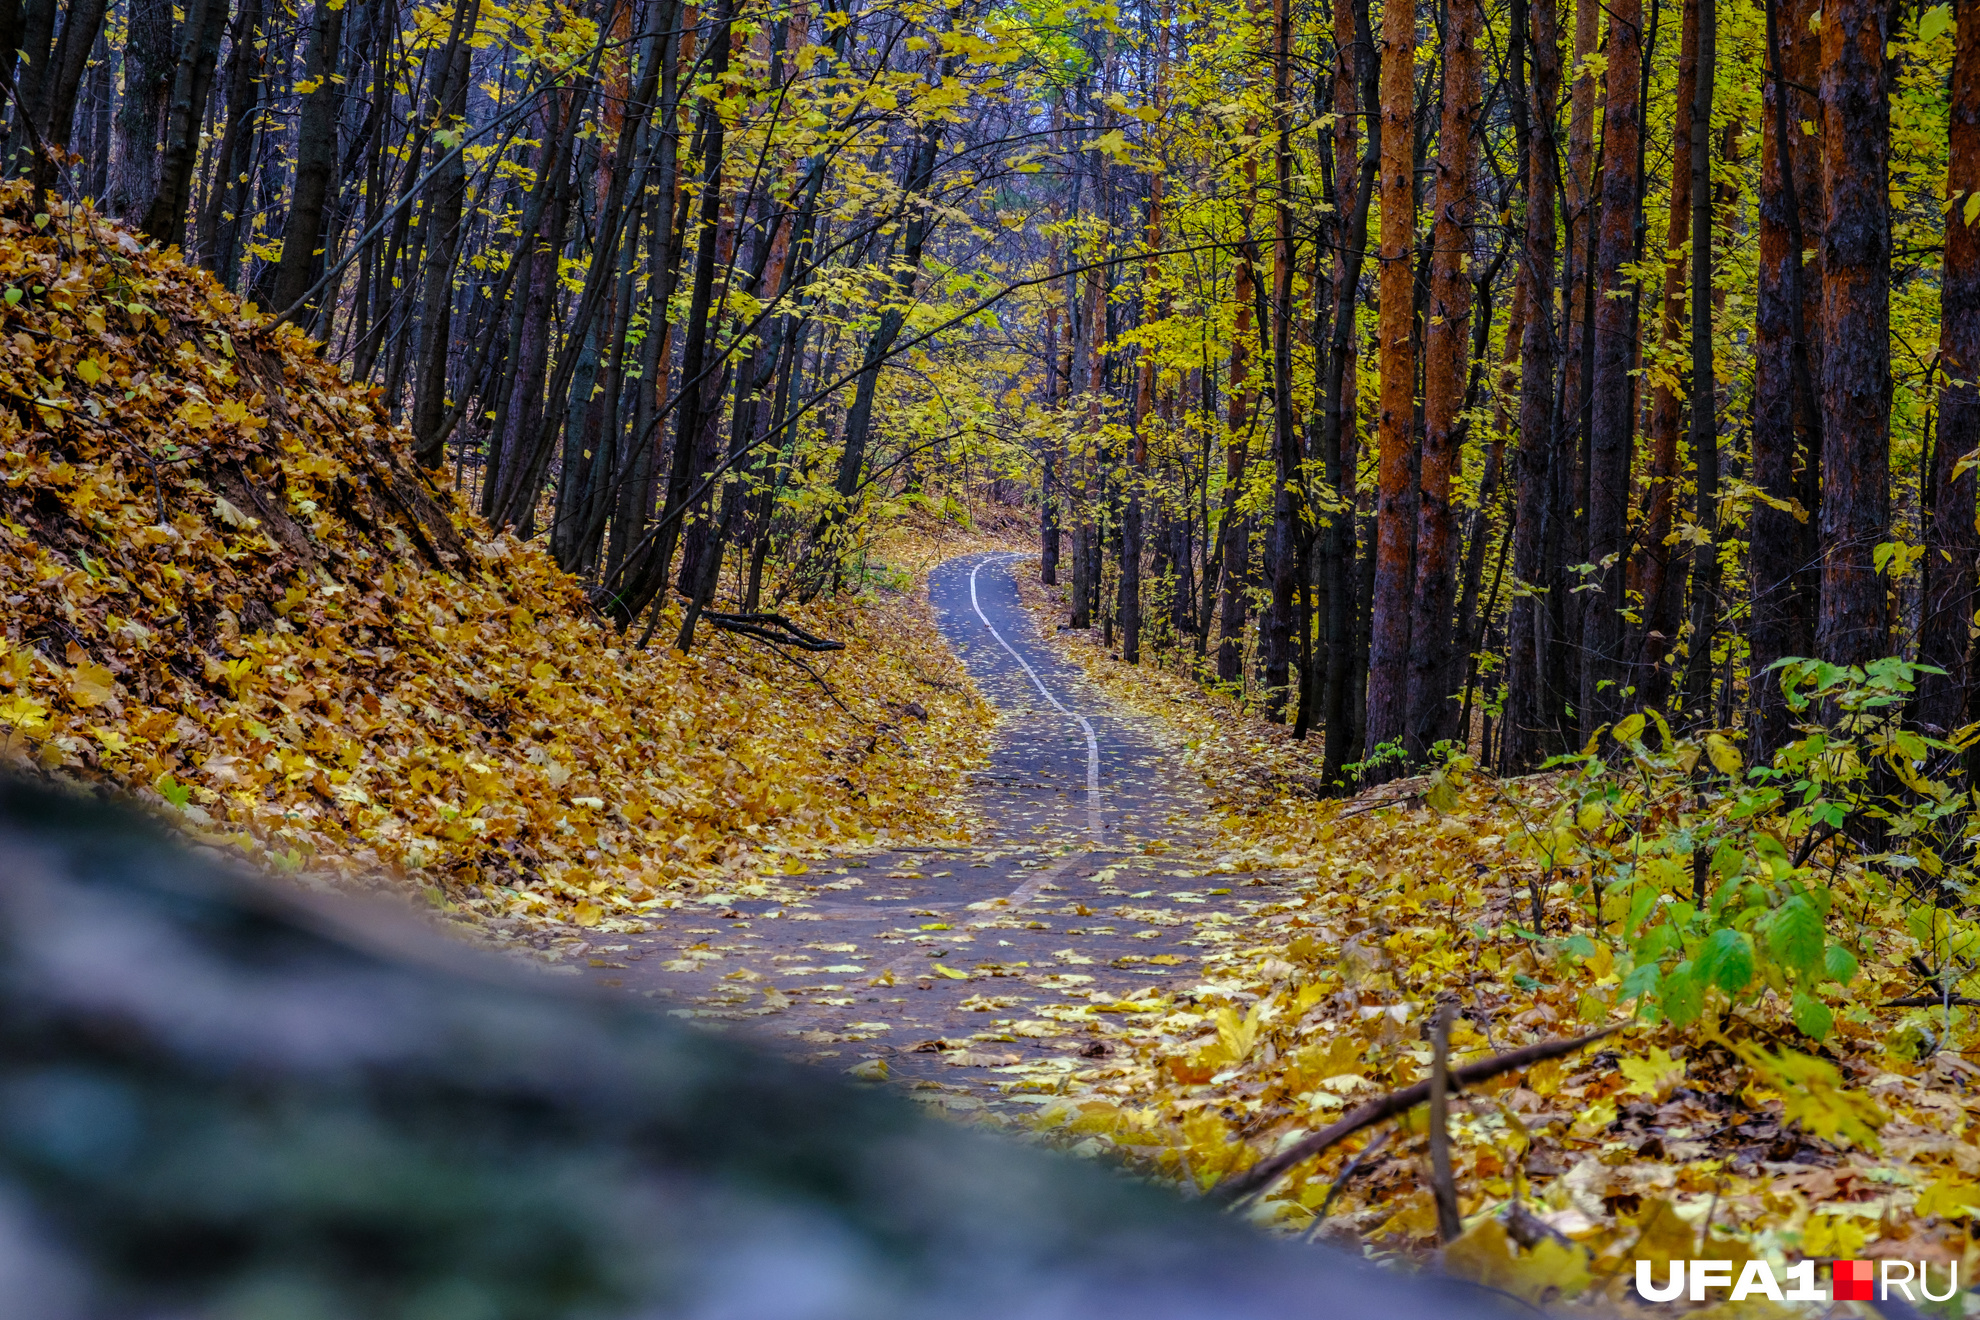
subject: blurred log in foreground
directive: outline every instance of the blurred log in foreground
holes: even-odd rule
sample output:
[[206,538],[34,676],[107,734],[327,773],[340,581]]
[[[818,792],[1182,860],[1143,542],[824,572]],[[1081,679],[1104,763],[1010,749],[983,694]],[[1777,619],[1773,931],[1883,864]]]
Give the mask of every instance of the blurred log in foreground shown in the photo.
[[942,1318],[1375,1316],[1395,1320],[1501,1315],[1501,1298],[1448,1281],[1384,1274],[1331,1251],[1269,1241],[1216,1214],[1085,1164],[921,1117],[905,1102],[670,1025],[646,1009],[537,985],[529,974],[354,908],[308,902],[186,852],[125,810],[0,781],[0,1297],[10,1320],[543,1320],[550,1317],[734,1317],[738,1320]]

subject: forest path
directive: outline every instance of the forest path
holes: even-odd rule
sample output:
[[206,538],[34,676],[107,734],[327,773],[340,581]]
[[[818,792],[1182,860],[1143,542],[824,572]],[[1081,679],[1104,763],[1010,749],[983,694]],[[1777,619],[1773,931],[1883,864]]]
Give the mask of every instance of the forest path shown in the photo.
[[1270,876],[1217,876],[1197,850],[1204,793],[1149,724],[1116,707],[1040,637],[1013,576],[1030,557],[992,553],[947,560],[930,575],[929,591],[943,634],[1001,717],[988,762],[972,776],[966,806],[980,821],[973,844],[843,856],[812,867],[810,896],[799,903],[733,899],[704,913],[676,910],[651,936],[596,939],[579,960],[592,980],[673,1002],[676,1015],[733,1024],[785,1053],[842,1069],[885,1059],[888,1073],[923,1098],[958,1110],[1038,1104],[1074,1071],[1107,1068],[1106,1048],[1078,1011],[1081,999],[1100,1004],[1193,983],[1200,951],[1227,937],[1221,919],[1269,899]]

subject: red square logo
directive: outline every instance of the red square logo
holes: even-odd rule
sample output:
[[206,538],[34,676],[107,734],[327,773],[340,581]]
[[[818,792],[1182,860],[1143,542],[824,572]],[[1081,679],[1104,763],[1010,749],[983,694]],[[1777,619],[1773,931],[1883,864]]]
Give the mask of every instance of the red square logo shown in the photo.
[[1873,1265],[1871,1261],[1837,1260],[1832,1263],[1832,1301],[1872,1301]]

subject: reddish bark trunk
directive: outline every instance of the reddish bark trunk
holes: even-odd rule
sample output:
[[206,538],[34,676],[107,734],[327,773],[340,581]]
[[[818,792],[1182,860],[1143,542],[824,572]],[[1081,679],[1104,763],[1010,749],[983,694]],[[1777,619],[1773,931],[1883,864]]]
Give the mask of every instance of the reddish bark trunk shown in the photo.
[[1889,106],[1885,83],[1887,5],[1868,0],[1833,0],[1824,6],[1821,39],[1827,217],[1822,240],[1823,373],[1822,377],[1823,475],[1820,542],[1823,571],[1816,639],[1817,656],[1834,664],[1859,665],[1889,653],[1885,581],[1872,562],[1875,546],[1889,539],[1889,406],[1891,394],[1889,307],[1891,236],[1888,188]]
[[1406,719],[1414,524],[1408,515],[1414,475],[1411,460],[1414,416],[1413,271],[1415,216],[1412,177],[1415,5],[1398,2],[1385,5],[1381,56],[1380,267],[1378,328],[1380,375],[1378,431],[1379,459],[1373,599],[1371,605],[1365,748],[1371,755],[1379,746],[1402,741]]
[[1410,632],[1405,749],[1414,759],[1456,731],[1456,707],[1449,687],[1458,550],[1451,499],[1461,440],[1472,312],[1472,285],[1466,267],[1471,248],[1475,194],[1473,134],[1481,109],[1481,62],[1476,43],[1484,23],[1480,0],[1450,0],[1445,28],[1443,109],[1436,173],[1428,317],[1425,336],[1424,431],[1417,524],[1417,552]]
[[1585,274],[1589,249],[1588,228],[1594,217],[1595,108],[1598,89],[1589,61],[1597,52],[1601,35],[1601,0],[1574,0],[1573,66],[1566,178],[1561,181],[1565,193],[1560,202],[1566,209],[1566,251],[1563,258],[1562,279],[1567,292],[1566,344],[1560,367],[1564,377],[1561,416],[1570,430],[1576,427],[1582,406],[1582,348],[1586,321]]
[[[1790,735],[1790,719],[1777,676],[1766,671],[1780,658],[1812,655],[1819,594],[1819,563],[1813,494],[1820,453],[1814,445],[1817,404],[1813,394],[1820,377],[1820,255],[1811,247],[1819,240],[1823,219],[1822,138],[1802,132],[1803,123],[1819,125],[1822,113],[1816,99],[1769,76],[1765,81],[1758,217],[1758,289],[1753,333],[1754,381],[1751,451],[1753,484],[1777,502],[1800,502],[1804,517],[1766,502],[1755,502],[1749,524],[1749,729],[1753,755],[1763,763]],[[1775,37],[1787,81],[1809,88],[1818,76],[1820,39],[1807,29],[1816,0],[1776,0]],[[1797,319],[1802,327],[1801,362],[1797,362]],[[1798,278],[1803,294],[1799,310],[1792,295]],[[1793,232],[1800,234],[1804,252],[1795,252]],[[1784,154],[1792,168],[1792,187],[1783,167]]]
[[[1643,621],[1636,667],[1644,705],[1660,706],[1670,686],[1670,670],[1665,661],[1677,639],[1682,591],[1682,575],[1671,570],[1676,558],[1672,537],[1677,484],[1680,476],[1679,437],[1683,421],[1683,395],[1670,379],[1661,379],[1654,388],[1649,425],[1650,452],[1646,511],[1639,540],[1640,554],[1631,566],[1633,589],[1641,596]],[[1676,375],[1679,345],[1684,333],[1687,269],[1686,250],[1691,234],[1692,103],[1696,92],[1696,0],[1685,0],[1673,135],[1660,344],[1666,369]]]

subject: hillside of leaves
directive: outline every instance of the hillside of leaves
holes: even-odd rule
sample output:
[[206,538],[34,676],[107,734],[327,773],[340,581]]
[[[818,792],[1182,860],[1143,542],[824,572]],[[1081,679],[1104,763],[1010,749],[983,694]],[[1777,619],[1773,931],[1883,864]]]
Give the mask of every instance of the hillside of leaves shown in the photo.
[[665,648],[679,621],[663,619],[659,643],[643,648],[591,618],[581,589],[537,544],[495,534],[405,461],[409,437],[389,424],[375,387],[347,384],[296,329],[250,312],[214,281],[79,206],[36,214],[24,183],[0,189],[0,575],[0,740],[8,760],[72,779],[109,782],[155,803],[196,835],[311,879],[401,876],[438,907],[486,918],[546,918],[615,930],[695,893],[763,893],[807,851],[835,841],[946,828],[937,802],[989,721],[918,602],[901,590],[825,601],[799,616],[807,628],[847,642],[804,671],[741,637],[717,633],[689,657]]
[[[1823,808],[1884,751],[1876,722],[1811,732],[1794,749],[1821,743],[1835,773],[1808,770],[1784,798],[1717,733],[1691,739],[1626,725],[1603,757],[1520,779],[1499,779],[1463,764],[1340,799],[1314,793],[1315,750],[1168,667],[1124,665],[1093,637],[1046,626],[1112,695],[1171,732],[1180,758],[1213,789],[1223,869],[1255,896],[1245,917],[1202,922],[1203,979],[1177,991],[1070,1006],[1057,1014],[1105,1033],[1119,1062],[1084,1073],[1044,1113],[1046,1126],[1080,1148],[1208,1191],[1381,1095],[1427,1078],[1433,1058],[1428,1023],[1448,1004],[1453,1065],[1543,1041],[1612,1029],[1584,1051],[1491,1081],[1453,1101],[1449,1130],[1463,1236],[1443,1247],[1445,1264],[1536,1301],[1622,1302],[1635,1259],[1890,1257],[1960,1263],[1964,1280],[1980,1260],[1968,1227],[1980,1203],[1980,1163],[1968,1127],[1980,1105],[1980,1030],[1960,981],[1973,969],[1974,925],[1897,877],[1932,859],[1929,830],[1893,817],[1908,853],[1870,854],[1822,831]],[[1439,1246],[1423,1106],[1293,1166],[1248,1207],[1275,1227],[1415,1256]],[[1844,711],[1880,711],[1874,673],[1840,688]],[[1708,857],[1704,905],[1692,907],[1694,842]],[[1040,611],[1062,611],[1061,593],[1033,588]]]

